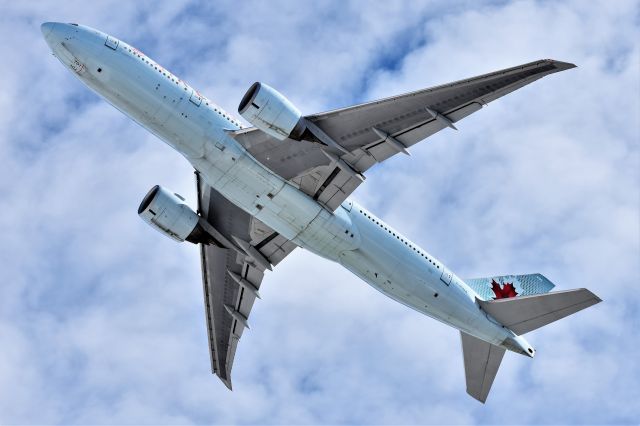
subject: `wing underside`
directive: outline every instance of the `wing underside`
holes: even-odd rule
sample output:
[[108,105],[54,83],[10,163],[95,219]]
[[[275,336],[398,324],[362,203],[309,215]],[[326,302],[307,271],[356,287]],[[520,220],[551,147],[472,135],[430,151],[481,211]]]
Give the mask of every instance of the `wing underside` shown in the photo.
[[[264,274],[264,265],[239,249],[200,244],[202,268],[204,301],[211,366],[211,370],[231,389],[231,371],[238,343],[248,323],[249,315],[255,301],[259,296],[259,290]],[[229,240],[247,242],[272,265],[276,265],[297,246],[231,203],[201,180],[196,172],[199,214],[212,226]]]
[[259,161],[279,175],[288,180],[331,210],[335,210],[364,180],[363,173],[374,165],[381,162],[445,128],[454,127],[454,123],[479,110],[485,105],[546,75],[571,68],[576,65],[552,60],[542,60],[452,83],[350,107],[313,115],[305,118],[344,149],[345,153],[327,155],[328,147],[316,141],[287,139],[280,141],[255,128],[242,129],[231,134],[240,143]]

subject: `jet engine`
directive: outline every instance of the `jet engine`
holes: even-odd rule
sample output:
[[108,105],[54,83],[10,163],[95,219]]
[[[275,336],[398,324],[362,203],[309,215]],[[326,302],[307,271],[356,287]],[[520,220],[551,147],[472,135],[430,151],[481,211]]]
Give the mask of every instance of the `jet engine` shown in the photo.
[[240,115],[257,128],[279,140],[284,140],[288,138],[299,140],[306,128],[306,123],[300,112],[288,99],[271,87],[263,83],[257,82],[251,86],[242,99],[238,108]]
[[181,196],[168,190],[158,185],[156,185],[148,192],[142,201],[138,209],[138,213],[141,218],[153,228],[176,241],[182,242],[186,240],[193,243],[198,243],[203,242],[207,239],[206,234],[200,225],[200,216],[187,205]]

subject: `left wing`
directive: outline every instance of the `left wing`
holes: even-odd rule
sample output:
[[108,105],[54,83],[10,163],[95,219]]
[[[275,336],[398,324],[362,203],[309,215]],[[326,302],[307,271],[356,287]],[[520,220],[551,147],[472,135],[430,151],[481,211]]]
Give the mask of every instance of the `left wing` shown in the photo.
[[[241,144],[260,162],[330,209],[335,210],[355,189],[364,179],[363,173],[372,166],[400,152],[407,153],[407,148],[437,132],[447,127],[455,128],[454,123],[479,110],[485,105],[546,75],[576,67],[572,64],[553,60],[542,60],[452,83],[358,105],[305,117],[310,131],[318,140],[278,140],[254,127],[230,133]],[[337,145],[341,150],[333,150]]]
[[201,215],[212,227],[229,241],[233,241],[241,250],[225,248],[214,245],[200,244],[202,268],[205,311],[212,372],[220,378],[228,388],[232,388],[230,375],[238,342],[248,324],[249,315],[256,298],[260,298],[259,291],[265,268],[277,264],[297,246],[236,206],[201,180],[197,172],[198,208]]

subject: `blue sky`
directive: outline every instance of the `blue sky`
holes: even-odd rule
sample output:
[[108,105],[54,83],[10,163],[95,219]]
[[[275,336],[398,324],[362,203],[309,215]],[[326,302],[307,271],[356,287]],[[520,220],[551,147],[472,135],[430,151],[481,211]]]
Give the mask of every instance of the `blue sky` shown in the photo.
[[[561,423],[638,423],[640,418],[638,277],[640,273],[640,7],[639,1],[591,2],[573,1],[469,2],[249,2],[0,2],[0,50],[5,60],[0,85],[0,196],[2,201],[0,259],[0,423],[163,424],[186,423],[554,424]],[[235,360],[233,393],[210,374],[197,247],[173,242],[148,228],[135,213],[148,188],[159,183],[181,193],[195,206],[193,172],[183,158],[86,89],[50,55],[40,33],[39,24],[47,20],[85,23],[133,44],[231,112],[252,82],[261,80],[277,88],[307,114],[443,83],[546,57],[577,63],[579,68],[545,78],[494,103],[458,125],[460,132],[444,131],[411,149],[412,157],[400,156],[370,170],[354,198],[465,277],[541,272],[561,289],[588,287],[605,302],[527,336],[538,352],[534,360],[507,353],[485,406],[466,396],[459,333],[382,296],[342,268],[298,249],[265,278],[251,318],[252,329],[244,335]]]

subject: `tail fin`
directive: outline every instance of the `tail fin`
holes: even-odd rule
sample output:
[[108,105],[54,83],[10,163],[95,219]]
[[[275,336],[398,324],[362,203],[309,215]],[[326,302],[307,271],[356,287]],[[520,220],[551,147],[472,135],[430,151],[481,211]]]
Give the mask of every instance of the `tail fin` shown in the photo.
[[504,355],[506,349],[496,346],[461,331],[461,336],[467,389],[467,393],[479,401],[483,403],[485,402]]
[[512,275],[470,279],[466,279],[465,283],[471,287],[483,300],[499,299],[503,297],[523,296],[546,293],[552,290],[555,286],[547,278],[540,274],[527,274],[525,275]]
[[597,296],[585,288],[528,296],[485,301],[479,301],[482,309],[519,336],[584,309],[602,301]]

